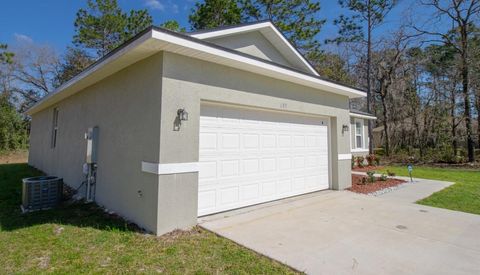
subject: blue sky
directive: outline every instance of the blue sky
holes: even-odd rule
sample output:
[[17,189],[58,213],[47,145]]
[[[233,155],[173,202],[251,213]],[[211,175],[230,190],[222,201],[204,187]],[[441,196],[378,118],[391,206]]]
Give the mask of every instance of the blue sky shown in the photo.
[[[0,11],[0,43],[14,44],[18,40],[32,40],[36,43],[52,45],[57,51],[62,52],[70,44],[74,33],[73,23],[77,9],[86,6],[86,1],[80,0],[7,0],[2,2],[2,7]],[[147,8],[154,19],[154,24],[157,25],[167,20],[175,19],[188,29],[188,16],[197,0],[117,0],[124,10]],[[331,21],[344,12],[339,6],[337,0],[325,0],[320,1],[322,8],[319,16],[328,20],[319,37],[320,41],[334,37],[337,30]],[[416,0],[400,0],[400,4],[391,12],[385,25],[376,31],[387,31],[396,27],[402,19],[402,12]]]

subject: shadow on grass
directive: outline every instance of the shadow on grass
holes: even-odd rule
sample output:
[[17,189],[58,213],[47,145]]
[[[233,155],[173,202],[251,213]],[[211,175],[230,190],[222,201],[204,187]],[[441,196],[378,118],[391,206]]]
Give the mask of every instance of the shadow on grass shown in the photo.
[[39,211],[23,214],[20,209],[22,189],[21,188],[21,178],[43,175],[40,171],[24,163],[20,164],[0,164],[0,231],[9,231],[41,224],[53,223],[83,227],[90,227],[103,230],[133,231],[138,229],[132,224],[130,224],[117,216],[107,214],[95,204],[91,204],[64,202],[57,208],[48,210]]

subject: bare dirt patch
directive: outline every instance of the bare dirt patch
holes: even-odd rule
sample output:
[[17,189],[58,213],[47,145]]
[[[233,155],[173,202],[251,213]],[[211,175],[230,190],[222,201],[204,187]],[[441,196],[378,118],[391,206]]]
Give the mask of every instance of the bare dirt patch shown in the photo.
[[28,159],[28,151],[26,150],[22,150],[20,151],[7,152],[5,153],[0,153],[0,164],[4,164],[21,163],[26,163]]
[[405,183],[406,181],[398,179],[393,178],[389,178],[385,181],[381,181],[378,177],[376,182],[363,184],[361,179],[367,176],[353,174],[352,177],[352,187],[347,189],[353,192],[364,194],[374,193],[375,192],[384,189],[389,188]]

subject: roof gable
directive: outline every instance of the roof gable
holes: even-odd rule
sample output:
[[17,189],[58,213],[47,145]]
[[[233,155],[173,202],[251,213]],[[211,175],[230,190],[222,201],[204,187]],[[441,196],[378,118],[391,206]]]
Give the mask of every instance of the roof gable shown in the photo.
[[293,83],[331,93],[353,98],[365,97],[366,93],[361,90],[324,79],[319,76],[304,72],[263,59],[192,37],[161,28],[150,27],[129,40],[106,55],[46,96],[26,111],[27,115],[32,115],[72,95],[137,62],[159,52],[166,51],[234,68],[267,77]]
[[244,24],[239,26],[227,27],[216,29],[190,33],[190,36],[245,53],[289,67],[314,75],[320,75],[312,66],[300,53],[270,21],[263,21],[261,22]]

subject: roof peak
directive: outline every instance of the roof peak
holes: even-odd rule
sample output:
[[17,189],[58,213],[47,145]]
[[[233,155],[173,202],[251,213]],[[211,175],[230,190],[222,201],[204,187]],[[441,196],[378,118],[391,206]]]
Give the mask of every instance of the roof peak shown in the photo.
[[186,34],[191,35],[206,33],[224,30],[232,29],[241,27],[257,25],[258,24],[269,23],[273,25],[276,25],[269,19],[264,19],[266,20],[262,20],[247,22],[242,23],[233,25],[228,25],[212,28],[196,30],[196,31],[187,32]]

